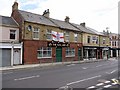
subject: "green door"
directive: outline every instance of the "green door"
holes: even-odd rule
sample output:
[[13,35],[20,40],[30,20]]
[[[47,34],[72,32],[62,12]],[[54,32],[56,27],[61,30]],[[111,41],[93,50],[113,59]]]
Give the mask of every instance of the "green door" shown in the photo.
[[81,54],[81,49],[79,47],[78,52],[78,60],[81,60],[82,59]]
[[56,50],[56,62],[62,62],[62,47],[57,47]]

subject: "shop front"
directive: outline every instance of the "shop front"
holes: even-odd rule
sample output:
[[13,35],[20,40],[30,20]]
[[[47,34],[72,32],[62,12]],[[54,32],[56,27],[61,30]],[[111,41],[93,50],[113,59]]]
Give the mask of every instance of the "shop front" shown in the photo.
[[82,54],[82,43],[78,43],[66,42],[48,41],[39,41],[28,40],[24,41],[24,64],[33,63],[45,63],[60,62],[74,61],[81,60],[81,58],[79,58],[83,56],[81,56]]
[[90,59],[94,60],[92,59],[97,59],[98,53],[98,47],[86,46],[84,46],[83,49],[83,56],[84,60],[92,60]]

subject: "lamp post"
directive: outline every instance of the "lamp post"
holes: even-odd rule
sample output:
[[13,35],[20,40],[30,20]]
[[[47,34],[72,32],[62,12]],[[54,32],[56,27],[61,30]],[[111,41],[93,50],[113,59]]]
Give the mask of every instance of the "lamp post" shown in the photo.
[[108,45],[106,45],[107,49],[107,61],[109,57],[109,49]]

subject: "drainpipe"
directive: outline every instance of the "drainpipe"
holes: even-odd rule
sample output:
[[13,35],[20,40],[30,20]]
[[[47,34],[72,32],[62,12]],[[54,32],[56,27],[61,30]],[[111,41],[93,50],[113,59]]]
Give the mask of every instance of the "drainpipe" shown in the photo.
[[12,43],[11,56],[11,66],[13,66],[14,58],[14,41],[10,42]]

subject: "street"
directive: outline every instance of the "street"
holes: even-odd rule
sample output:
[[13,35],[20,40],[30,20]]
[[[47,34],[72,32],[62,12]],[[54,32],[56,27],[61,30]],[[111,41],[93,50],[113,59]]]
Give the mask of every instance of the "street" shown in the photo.
[[72,90],[72,88],[85,88],[87,90],[93,90],[94,87],[95,89],[96,90],[101,90],[104,88],[117,88],[114,90],[119,90],[119,85],[120,83],[118,79],[119,79],[118,70],[118,60],[106,60],[108,61],[103,61],[87,63],[77,64],[72,64],[57,66],[46,67],[42,68],[43,67],[38,67],[30,69],[13,70],[3,71],[2,74],[2,79],[3,77],[2,84],[3,88],[56,88],[56,90],[66,90],[66,88],[71,88],[71,89]]

